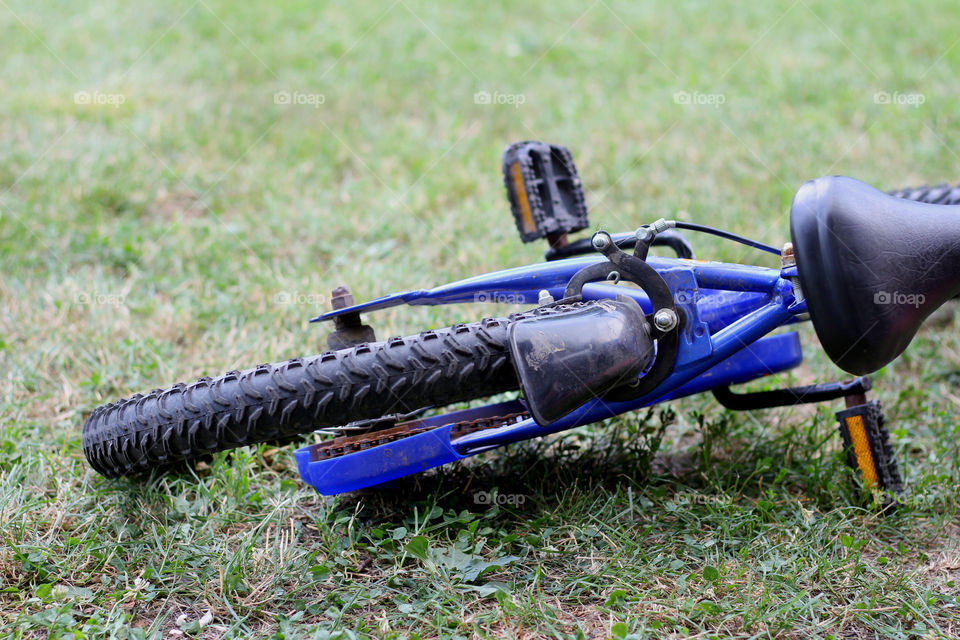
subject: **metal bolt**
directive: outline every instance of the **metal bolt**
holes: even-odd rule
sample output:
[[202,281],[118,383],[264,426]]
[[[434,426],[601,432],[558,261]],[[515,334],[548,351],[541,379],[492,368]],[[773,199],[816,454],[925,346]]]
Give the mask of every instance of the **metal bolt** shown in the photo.
[[789,242],[784,244],[781,254],[781,268],[791,267],[796,265],[796,259],[793,244]]
[[654,316],[654,323],[658,330],[662,332],[667,332],[676,327],[678,323],[678,319],[677,315],[673,310],[664,308],[657,311]]
[[642,242],[651,242],[654,238],[656,234],[650,226],[645,225],[640,227],[635,231],[635,235],[638,240]]
[[350,291],[346,286],[340,285],[331,291],[331,306],[333,310],[342,309],[354,305],[354,299]]
[[800,302],[804,300],[804,295],[800,283],[799,278],[792,277],[794,278],[789,278],[790,282],[791,282],[793,294],[796,302]]
[[543,306],[551,304],[555,302],[554,298],[548,290],[544,289],[539,292],[538,303],[539,306]]
[[603,232],[599,232],[595,234],[592,240],[592,246],[599,251],[602,251],[609,247],[611,243],[611,238],[608,233]]

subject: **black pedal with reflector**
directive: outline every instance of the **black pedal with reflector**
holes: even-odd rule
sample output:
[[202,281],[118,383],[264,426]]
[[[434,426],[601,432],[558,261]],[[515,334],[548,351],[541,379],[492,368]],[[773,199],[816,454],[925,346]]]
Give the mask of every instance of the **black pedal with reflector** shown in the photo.
[[582,185],[570,152],[567,148],[536,141],[524,141],[510,145],[503,154],[502,167],[506,187],[513,215],[523,242],[528,243],[541,238],[555,238],[567,233],[580,230],[589,226],[585,201]]
[[874,401],[850,407],[836,414],[840,424],[840,431],[844,442],[848,465],[860,472],[864,486],[868,488],[878,487],[899,497],[903,490],[901,478],[885,424],[880,404]]

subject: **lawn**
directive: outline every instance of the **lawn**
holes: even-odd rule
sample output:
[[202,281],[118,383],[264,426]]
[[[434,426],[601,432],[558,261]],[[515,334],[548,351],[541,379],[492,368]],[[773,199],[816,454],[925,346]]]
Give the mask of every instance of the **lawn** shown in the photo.
[[[519,243],[504,196],[498,157],[507,143],[532,137],[571,147],[585,184],[592,225],[623,231],[666,215],[717,226],[778,245],[788,239],[789,200],[804,180],[827,174],[847,174],[882,188],[960,180],[960,18],[954,2],[650,2],[438,3],[274,2],[260,7],[222,1],[48,3],[0,0],[0,625],[3,637],[554,638],[734,637],[951,638],[960,636],[960,317],[951,304],[929,321],[908,354],[875,375],[876,397],[885,404],[907,488],[902,507],[879,517],[844,465],[833,414],[840,405],[730,414],[705,396],[512,448],[375,491],[323,499],[298,479],[290,447],[263,446],[219,455],[188,473],[108,482],[87,467],[80,445],[80,426],[94,406],[134,392],[323,350],[327,327],[306,324],[338,284],[348,284],[360,300],[538,260],[541,248]],[[394,309],[369,316],[381,337],[514,311],[515,307]],[[836,379],[842,375],[820,352],[812,328],[802,328],[806,364],[751,388]],[[697,236],[700,257],[770,263],[745,247]]]

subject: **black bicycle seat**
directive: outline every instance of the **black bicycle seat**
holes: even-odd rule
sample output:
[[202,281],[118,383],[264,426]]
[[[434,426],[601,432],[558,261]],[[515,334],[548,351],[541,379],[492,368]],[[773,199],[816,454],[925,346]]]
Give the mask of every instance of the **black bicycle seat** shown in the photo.
[[849,177],[829,176],[807,182],[796,192],[791,211],[791,233],[801,285],[818,338],[830,358],[846,372],[863,375],[880,369],[901,354],[909,344],[924,320],[946,301],[960,293],[960,207],[919,203],[891,196]]

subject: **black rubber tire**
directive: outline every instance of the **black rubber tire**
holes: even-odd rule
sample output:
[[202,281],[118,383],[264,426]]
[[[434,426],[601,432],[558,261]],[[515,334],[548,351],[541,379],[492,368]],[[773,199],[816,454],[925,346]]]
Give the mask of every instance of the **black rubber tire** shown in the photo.
[[902,189],[888,192],[891,195],[905,199],[933,204],[956,205],[960,204],[960,185],[952,187],[944,183],[933,187],[926,186]]
[[275,441],[323,428],[395,413],[405,413],[427,406],[441,406],[512,390],[519,387],[507,348],[507,328],[512,319],[491,319],[360,346],[248,369],[142,394],[96,408],[83,427],[82,444],[87,460],[96,471],[108,477],[148,472],[219,451],[257,443]]

